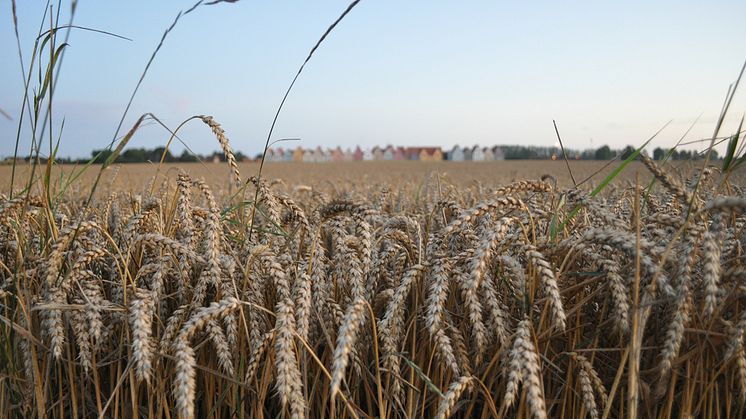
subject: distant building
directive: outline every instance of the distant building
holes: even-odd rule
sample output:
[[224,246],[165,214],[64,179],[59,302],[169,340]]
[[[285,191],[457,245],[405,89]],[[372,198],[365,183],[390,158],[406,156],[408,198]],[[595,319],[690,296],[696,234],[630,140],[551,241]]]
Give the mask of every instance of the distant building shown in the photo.
[[305,153],[303,149],[299,146],[293,151],[292,160],[296,162],[300,162],[305,161]]
[[388,145],[383,151],[382,159],[385,160],[389,161],[394,160],[394,148],[392,145]]
[[331,161],[336,162],[340,162],[344,160],[344,153],[341,148],[339,146],[332,150],[331,151]]
[[350,147],[346,148],[343,154],[343,161],[353,161],[354,159],[354,155],[351,149],[349,148]]
[[484,157],[484,161],[494,161],[494,154],[491,148],[488,147],[484,147],[483,150]]
[[465,147],[462,149],[464,156],[464,160],[467,161],[472,161],[473,159],[473,149],[469,147]]
[[461,147],[457,145],[455,145],[451,150],[449,153],[448,160],[455,161],[463,161],[464,159],[464,153]]
[[439,161],[443,159],[443,155],[442,150],[438,147],[409,147],[405,149],[405,156],[407,160],[434,161]]
[[383,149],[377,146],[375,146],[372,151],[373,159],[374,160],[383,160],[383,155],[384,153]]
[[405,160],[405,149],[402,147],[397,147],[394,149],[393,156],[393,160]]
[[416,147],[406,147],[404,151],[405,159],[408,160],[419,160],[420,150],[420,148]]
[[366,161],[372,161],[374,158],[373,153],[371,150],[371,149],[366,148],[363,152],[363,160]]
[[364,157],[364,153],[360,147],[358,146],[356,146],[355,150],[353,153],[353,161],[362,161]]
[[484,153],[483,149],[479,146],[474,146],[472,149],[472,160],[475,161],[484,161],[485,159]]
[[494,160],[499,161],[504,160],[504,152],[502,148],[498,146],[494,146],[492,149]]
[[439,161],[443,160],[443,156],[441,148],[423,147],[420,152],[420,161]]
[[314,162],[319,163],[326,162],[330,160],[330,157],[327,151],[323,150],[320,146],[317,146],[313,153]]

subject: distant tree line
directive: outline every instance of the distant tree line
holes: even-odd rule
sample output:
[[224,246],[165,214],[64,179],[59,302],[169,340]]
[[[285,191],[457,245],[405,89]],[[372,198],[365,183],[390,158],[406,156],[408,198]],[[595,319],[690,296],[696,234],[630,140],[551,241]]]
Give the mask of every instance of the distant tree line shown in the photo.
[[[116,159],[115,163],[129,163],[160,162],[162,157],[165,162],[190,162],[219,160],[225,163],[226,159],[222,152],[216,151],[208,155],[196,155],[185,150],[177,157],[163,147],[157,147],[153,149],[139,148],[132,148],[124,150]],[[525,146],[520,145],[497,146],[503,151],[503,159],[508,160],[536,160],[563,159],[562,150],[557,147]],[[596,149],[588,149],[581,151],[565,149],[568,158],[575,160],[609,160],[615,157],[625,159],[637,149],[631,145],[619,150],[613,150],[607,144]],[[703,158],[703,154],[689,150],[666,150],[659,147],[654,149],[652,156],[654,160],[662,160],[670,153],[669,160],[695,160]],[[113,154],[112,150],[104,149],[102,150],[93,150],[90,158],[55,158],[56,163],[68,164],[72,163],[83,164],[90,162],[101,164]],[[241,161],[248,159],[242,152],[235,152],[236,160]],[[711,159],[718,159],[718,153],[713,149]],[[255,158],[260,159],[262,154],[258,154]],[[29,156],[22,160],[29,161]],[[43,163],[47,160],[42,158]]]
[[[498,146],[503,150],[504,160],[531,160],[554,159],[562,159],[563,157],[561,148],[555,147],[525,146],[522,145],[512,145],[508,146]],[[635,152],[636,148],[629,145],[622,149],[618,150],[611,149],[608,145],[604,145],[596,149],[588,149],[581,151],[569,149],[565,149],[565,153],[569,159],[578,160],[609,160],[618,156],[621,159],[626,159]],[[676,160],[696,160],[704,157],[704,155],[692,150],[672,150],[669,159]],[[661,160],[670,152],[659,147],[653,150],[653,160]],[[714,149],[710,159],[719,159],[718,154]]]
[[[115,162],[120,163],[160,162],[162,158],[164,162],[184,162],[211,161],[217,159],[221,161],[226,161],[225,155],[221,152],[216,151],[209,155],[196,155],[184,149],[181,154],[177,156],[174,155],[163,147],[158,147],[153,149],[137,148],[126,149],[116,158]],[[91,154],[94,163],[102,163],[111,156],[112,150],[94,150]],[[235,152],[236,160],[241,161],[246,157],[240,152]]]
[[[216,151],[208,155],[196,155],[185,150],[177,157],[163,147],[157,147],[153,149],[139,148],[132,148],[124,150],[115,160],[116,163],[127,163],[160,162],[162,157],[164,162],[181,162],[214,161],[216,158],[223,162],[227,161],[224,154],[220,151]],[[55,162],[62,164],[85,164],[91,162],[98,164],[105,162],[113,153],[113,150],[105,149],[93,150],[90,158],[75,158],[61,157],[55,158]],[[247,158],[240,152],[235,152],[235,156],[238,161],[242,161]],[[31,157],[25,157],[23,161],[30,161]],[[41,162],[46,162],[47,158],[40,158]]]

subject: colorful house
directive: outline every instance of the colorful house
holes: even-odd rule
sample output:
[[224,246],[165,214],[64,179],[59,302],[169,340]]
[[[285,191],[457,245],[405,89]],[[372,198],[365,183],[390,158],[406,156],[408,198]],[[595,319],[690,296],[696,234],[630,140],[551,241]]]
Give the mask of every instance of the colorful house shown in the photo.
[[464,159],[464,154],[463,150],[460,146],[456,145],[450,151],[448,156],[448,160],[455,161],[463,161]]
[[484,151],[483,151],[482,147],[478,146],[474,146],[472,149],[472,160],[475,161],[484,161],[485,159]]
[[362,150],[359,146],[356,146],[355,150],[353,153],[353,161],[362,161],[364,156],[364,152]]
[[390,161],[394,159],[394,148],[392,145],[388,145],[383,151],[382,159],[385,160]]
[[344,160],[344,153],[341,148],[341,147],[338,146],[330,152],[331,157],[331,161],[336,162],[340,162]]
[[328,153],[319,146],[317,146],[313,153],[314,158],[314,162],[318,163],[325,162],[329,161],[330,157]]
[[462,151],[463,151],[464,155],[464,160],[467,161],[472,161],[473,159],[473,149],[469,147],[464,147]]
[[438,147],[409,147],[405,149],[405,155],[407,160],[434,161],[439,161],[443,159],[442,150]]
[[419,160],[420,150],[420,148],[416,147],[409,147],[405,148],[405,159],[408,160]]
[[292,160],[296,162],[300,162],[305,161],[305,153],[303,149],[299,146],[293,151]]
[[494,155],[492,149],[488,147],[484,147],[483,150],[484,157],[484,161],[494,161]]

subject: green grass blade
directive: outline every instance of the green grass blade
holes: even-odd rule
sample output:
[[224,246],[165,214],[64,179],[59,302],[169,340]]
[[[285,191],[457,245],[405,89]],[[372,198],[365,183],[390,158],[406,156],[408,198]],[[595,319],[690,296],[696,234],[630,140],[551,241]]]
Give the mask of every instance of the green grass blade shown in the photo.
[[[590,194],[591,198],[597,196],[602,190],[608,186],[610,182],[618,176],[630,162],[637,158],[642,151],[660,131],[660,129],[656,134],[639,147],[631,154],[604,179]],[[581,207],[579,204],[571,211],[566,220],[565,220],[555,229],[551,230],[551,238],[553,241],[556,237],[556,234],[564,228],[568,222],[572,220],[576,214],[580,211]]]
[[[743,115],[740,122],[736,132],[731,138],[731,140],[729,141],[727,153],[724,159],[723,173],[732,167],[734,169],[745,161],[746,155],[739,158],[737,158],[736,154],[737,147],[743,127],[744,118]],[[736,159],[735,163],[733,163],[733,159]]]

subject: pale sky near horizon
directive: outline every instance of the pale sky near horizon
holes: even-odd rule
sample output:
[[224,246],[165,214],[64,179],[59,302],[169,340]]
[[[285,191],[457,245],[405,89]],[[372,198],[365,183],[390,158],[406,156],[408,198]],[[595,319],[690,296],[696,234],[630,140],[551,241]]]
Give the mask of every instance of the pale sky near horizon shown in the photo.
[[[578,149],[641,144],[669,120],[673,120],[651,146],[671,147],[701,113],[688,141],[711,137],[728,85],[735,80],[746,58],[746,1],[590,2],[517,2],[373,1],[362,1],[329,36],[302,73],[280,116],[273,138],[302,138],[301,147],[400,145],[462,145],[529,144],[551,147],[557,141],[551,121],[556,119],[566,147]],[[209,114],[222,124],[234,148],[251,155],[261,151],[275,111],[292,77],[314,43],[347,6],[345,1],[303,2],[241,2],[200,8],[182,18],[161,49],[125,121],[124,132],[144,112],[152,112],[172,128],[194,114]],[[83,157],[109,143],[136,81],[164,31],[179,11],[190,7],[195,1],[158,1],[96,2],[81,0],[73,23],[133,38],[131,42],[77,29],[71,34],[54,102],[53,130],[55,139],[65,118],[59,156]],[[0,108],[14,117],[12,122],[0,116],[0,157],[12,156],[23,92],[22,76],[14,35],[10,1],[0,2]],[[16,1],[24,63],[28,63],[46,1]],[[219,148],[208,128],[193,120],[179,135],[197,153],[208,153]],[[142,129],[129,144],[134,147],[165,145],[169,133],[153,124]],[[722,135],[732,134],[746,109],[746,85],[740,86]],[[30,132],[26,118],[21,137],[21,155],[28,153]],[[67,22],[69,2],[63,2],[61,22]],[[177,143],[172,150],[178,154],[184,147]]]

